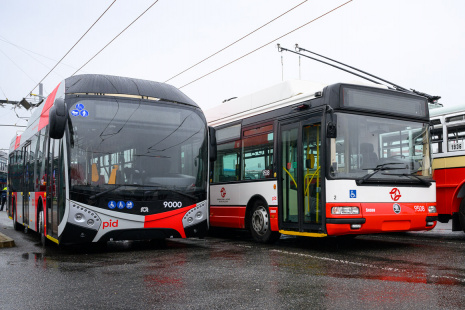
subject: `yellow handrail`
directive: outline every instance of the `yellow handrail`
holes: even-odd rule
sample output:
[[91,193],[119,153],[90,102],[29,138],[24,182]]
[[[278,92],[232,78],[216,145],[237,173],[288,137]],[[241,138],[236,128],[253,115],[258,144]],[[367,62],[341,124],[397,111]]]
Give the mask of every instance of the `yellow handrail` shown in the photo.
[[296,189],[297,187],[298,189],[297,184],[295,180],[288,170],[284,167],[283,168],[289,176],[290,176],[296,187]]
[[313,174],[307,174],[304,179],[304,181],[307,177],[311,176],[311,178],[308,182],[307,187],[305,191],[305,194],[304,194],[306,197],[309,192],[309,186],[314,177],[316,176],[319,171],[319,170],[321,167],[320,165]]

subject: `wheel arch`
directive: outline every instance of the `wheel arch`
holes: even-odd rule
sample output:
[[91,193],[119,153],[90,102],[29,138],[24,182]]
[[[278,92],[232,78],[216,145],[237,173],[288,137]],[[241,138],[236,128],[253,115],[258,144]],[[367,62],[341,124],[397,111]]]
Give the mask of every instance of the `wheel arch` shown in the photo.
[[249,221],[247,220],[251,215],[252,208],[256,201],[261,201],[263,202],[265,207],[268,211],[269,214],[269,208],[268,204],[263,196],[258,194],[254,194],[249,200],[246,206],[245,221],[245,229],[249,230]]
[[465,197],[465,178],[457,187],[455,191],[454,192],[451,203],[452,203],[452,206],[451,213],[459,212],[460,206],[462,201]]

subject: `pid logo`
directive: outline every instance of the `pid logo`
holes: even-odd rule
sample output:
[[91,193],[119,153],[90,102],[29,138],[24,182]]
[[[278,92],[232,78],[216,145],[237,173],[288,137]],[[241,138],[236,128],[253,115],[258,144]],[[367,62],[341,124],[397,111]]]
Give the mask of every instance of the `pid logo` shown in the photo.
[[108,222],[103,222],[103,228],[101,229],[110,228],[108,227],[113,228],[117,228],[118,226],[118,220],[112,222],[111,218]]
[[395,188],[393,188],[390,192],[391,198],[393,201],[397,201],[401,198],[401,194],[399,189]]

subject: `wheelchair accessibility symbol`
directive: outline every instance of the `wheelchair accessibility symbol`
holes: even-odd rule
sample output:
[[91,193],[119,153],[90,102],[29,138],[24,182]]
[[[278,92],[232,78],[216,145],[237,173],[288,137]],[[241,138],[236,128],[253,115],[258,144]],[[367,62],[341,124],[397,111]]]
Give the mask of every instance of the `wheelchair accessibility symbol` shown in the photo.
[[357,195],[356,190],[350,190],[350,198],[357,198]]

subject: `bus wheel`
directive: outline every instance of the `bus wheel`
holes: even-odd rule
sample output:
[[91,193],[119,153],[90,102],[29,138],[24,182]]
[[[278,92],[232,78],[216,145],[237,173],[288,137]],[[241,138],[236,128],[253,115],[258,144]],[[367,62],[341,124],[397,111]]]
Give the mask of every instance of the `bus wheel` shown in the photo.
[[465,233],[465,198],[463,198],[460,205],[459,210],[459,221],[462,229]]
[[46,244],[46,240],[47,240],[44,233],[44,229],[45,225],[44,220],[44,212],[41,210],[39,213],[39,224],[38,231],[40,238],[40,242],[42,246],[45,246]]
[[258,242],[263,243],[272,243],[278,240],[281,235],[277,232],[271,231],[270,227],[270,223],[268,211],[265,205],[262,201],[259,200],[254,203],[249,218],[249,228],[251,232],[253,239]]

